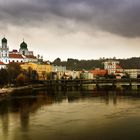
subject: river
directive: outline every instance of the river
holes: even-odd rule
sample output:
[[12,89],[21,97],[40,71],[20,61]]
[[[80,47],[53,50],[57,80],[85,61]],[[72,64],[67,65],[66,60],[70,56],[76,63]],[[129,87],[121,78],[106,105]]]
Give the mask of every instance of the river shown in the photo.
[[114,90],[106,88],[100,90],[96,90],[91,86],[89,87],[78,88],[76,87],[71,87],[63,89],[55,88],[51,88],[43,90],[27,91],[23,91],[14,93],[8,98],[0,102],[0,140],[120,140],[125,139],[129,140],[140,139],[140,91],[127,89],[123,90]]

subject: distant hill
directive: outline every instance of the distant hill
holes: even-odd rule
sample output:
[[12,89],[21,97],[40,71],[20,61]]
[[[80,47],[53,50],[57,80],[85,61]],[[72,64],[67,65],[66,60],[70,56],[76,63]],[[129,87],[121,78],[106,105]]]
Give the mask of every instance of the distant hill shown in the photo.
[[[66,69],[73,70],[90,70],[96,68],[101,68],[105,67],[103,65],[104,60],[105,61],[110,59],[103,59],[93,60],[95,59],[89,60],[81,60],[69,58],[68,57],[67,61],[61,61],[61,59],[60,58],[56,58],[52,63],[52,64],[57,65],[65,66],[68,68]],[[120,66],[122,66],[122,68],[127,69],[140,69],[140,57],[131,57],[133,58],[123,59],[112,59],[110,60],[115,60],[120,62]]]

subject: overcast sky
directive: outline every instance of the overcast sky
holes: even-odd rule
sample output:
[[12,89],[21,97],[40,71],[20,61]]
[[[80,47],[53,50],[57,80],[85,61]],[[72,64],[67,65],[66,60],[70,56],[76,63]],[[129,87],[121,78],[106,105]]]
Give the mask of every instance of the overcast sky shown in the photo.
[[140,55],[140,0],[0,0],[0,34],[1,40],[4,36],[8,39],[8,43],[10,50],[15,49],[19,49],[19,46],[23,39],[23,37],[28,46],[28,50],[33,50],[35,54],[43,55],[45,59],[52,61],[59,56],[62,60],[66,60],[67,58],[86,59],[97,59],[101,57],[109,58],[114,56],[118,58],[139,57]]

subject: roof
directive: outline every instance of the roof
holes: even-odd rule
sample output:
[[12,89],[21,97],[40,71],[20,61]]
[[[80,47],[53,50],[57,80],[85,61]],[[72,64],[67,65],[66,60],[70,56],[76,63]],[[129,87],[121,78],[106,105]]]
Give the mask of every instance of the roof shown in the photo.
[[5,37],[2,39],[2,43],[7,43],[7,39]]
[[121,69],[123,68],[119,65],[116,65],[116,69]]
[[33,59],[38,59],[33,55],[25,55],[26,58]]
[[96,70],[91,70],[89,71],[95,75],[101,75],[102,76],[107,74],[107,70],[99,69],[94,69]]
[[20,45],[20,49],[27,49],[27,44],[23,41]]
[[23,59],[23,56],[20,54],[9,54],[9,58],[12,58]]
[[0,65],[4,65],[6,64],[1,61],[0,62]]

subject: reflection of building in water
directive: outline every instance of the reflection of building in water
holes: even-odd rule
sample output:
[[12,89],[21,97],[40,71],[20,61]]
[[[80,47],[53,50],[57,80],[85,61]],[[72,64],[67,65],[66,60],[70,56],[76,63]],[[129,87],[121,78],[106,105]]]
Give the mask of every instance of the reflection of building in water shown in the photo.
[[3,137],[4,138],[0,137],[0,139],[5,139],[6,140],[8,135],[9,129],[9,122],[10,124],[9,117],[9,113],[7,101],[5,104],[5,101],[1,101],[0,104],[0,122],[1,120],[0,126],[2,131]]
[[20,114],[21,128],[25,131],[29,130],[28,129],[29,123],[29,116],[30,110],[30,106],[29,102],[25,102],[24,100],[25,99],[21,100],[20,110]]
[[8,135],[9,129],[9,116],[8,112],[4,114],[3,114],[1,118],[2,124],[2,128],[4,137],[6,140]]

